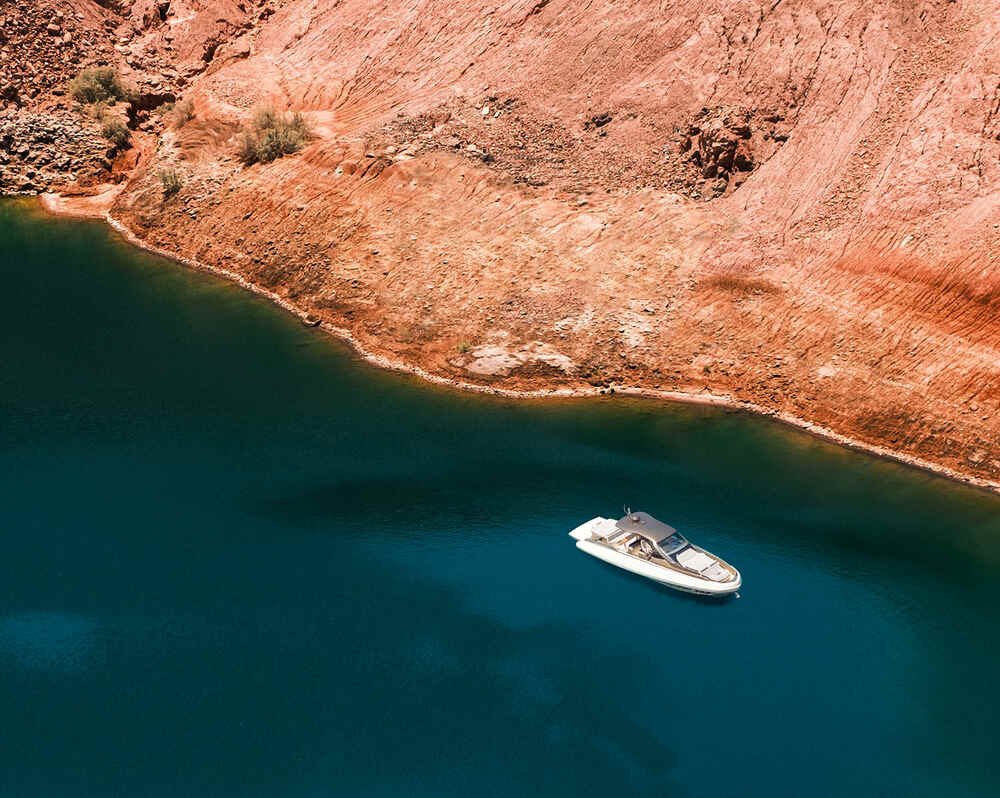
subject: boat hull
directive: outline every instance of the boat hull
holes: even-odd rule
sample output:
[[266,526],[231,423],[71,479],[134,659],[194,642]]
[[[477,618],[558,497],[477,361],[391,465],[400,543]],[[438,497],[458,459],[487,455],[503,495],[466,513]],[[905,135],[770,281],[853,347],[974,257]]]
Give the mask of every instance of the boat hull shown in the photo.
[[741,585],[741,577],[737,573],[737,578],[730,582],[718,582],[678,572],[637,558],[585,539],[578,539],[576,545],[578,549],[605,562],[675,589],[694,594],[708,596],[726,596],[736,593]]

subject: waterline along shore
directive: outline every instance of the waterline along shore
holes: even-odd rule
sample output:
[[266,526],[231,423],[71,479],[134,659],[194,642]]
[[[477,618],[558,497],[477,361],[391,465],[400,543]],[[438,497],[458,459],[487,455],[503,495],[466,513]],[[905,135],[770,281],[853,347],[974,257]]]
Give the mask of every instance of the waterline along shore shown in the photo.
[[[705,391],[695,393],[613,384],[607,388],[584,385],[541,387],[533,389],[511,388],[493,384],[485,385],[431,372],[416,363],[404,361],[374,350],[359,339],[352,330],[323,321],[318,328],[346,343],[364,360],[378,367],[413,375],[428,382],[460,390],[518,399],[575,398],[606,396],[610,394],[671,402],[682,402],[729,408],[759,415],[801,430],[826,441],[894,461],[995,493],[1000,493],[1000,481],[986,479],[951,467],[858,439],[787,412],[778,412],[751,402]],[[231,270],[190,258],[157,246],[142,238],[113,216],[111,208],[119,190],[111,188],[95,196],[70,198],[48,193],[41,196],[41,206],[49,214],[101,219],[132,245],[190,268],[214,274],[267,299],[303,321],[313,321],[313,315],[293,302]]]

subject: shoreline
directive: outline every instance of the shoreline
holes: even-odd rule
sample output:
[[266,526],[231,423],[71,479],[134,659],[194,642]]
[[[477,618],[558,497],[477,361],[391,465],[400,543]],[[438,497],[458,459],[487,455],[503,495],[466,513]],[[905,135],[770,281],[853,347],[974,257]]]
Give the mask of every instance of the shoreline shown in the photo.
[[[776,421],[822,440],[914,468],[995,494],[1000,494],[1000,483],[966,474],[958,470],[878,445],[865,442],[786,412],[777,412],[751,402],[707,392],[697,394],[614,384],[607,389],[575,387],[525,390],[482,385],[432,373],[417,365],[385,356],[366,348],[349,329],[335,326],[324,320],[315,327],[345,343],[363,360],[377,367],[415,376],[427,382],[457,390],[515,399],[578,398],[593,398],[610,393],[628,397],[713,406],[746,412]],[[103,220],[130,245],[198,271],[214,274],[274,303],[303,322],[309,320],[309,313],[290,301],[230,270],[181,256],[145,241],[123,223],[112,216],[110,208],[123,186],[111,186],[99,194],[80,198],[68,198],[48,193],[39,195],[41,209],[52,215]]]

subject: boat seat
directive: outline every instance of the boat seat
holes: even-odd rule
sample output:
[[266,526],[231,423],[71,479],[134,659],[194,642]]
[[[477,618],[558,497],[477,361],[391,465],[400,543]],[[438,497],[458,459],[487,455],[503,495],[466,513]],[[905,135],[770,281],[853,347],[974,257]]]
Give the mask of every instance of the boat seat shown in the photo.
[[727,581],[732,574],[717,562],[703,571],[701,574],[712,581],[721,582]]
[[616,527],[611,528],[604,537],[609,543],[617,543],[627,538],[632,533],[629,533]]
[[719,564],[716,560],[703,552],[697,550],[692,547],[688,547],[676,555],[676,559],[681,566],[699,573],[705,571],[711,567]]

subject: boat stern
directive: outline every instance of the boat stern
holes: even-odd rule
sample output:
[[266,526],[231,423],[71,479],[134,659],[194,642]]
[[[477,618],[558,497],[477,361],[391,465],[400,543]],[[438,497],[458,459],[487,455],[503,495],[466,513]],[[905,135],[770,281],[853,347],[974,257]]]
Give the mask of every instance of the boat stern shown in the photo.
[[595,517],[572,530],[569,535],[577,541],[583,541],[595,536],[600,536],[602,530],[608,522],[613,525],[615,523],[610,519],[599,517]]

